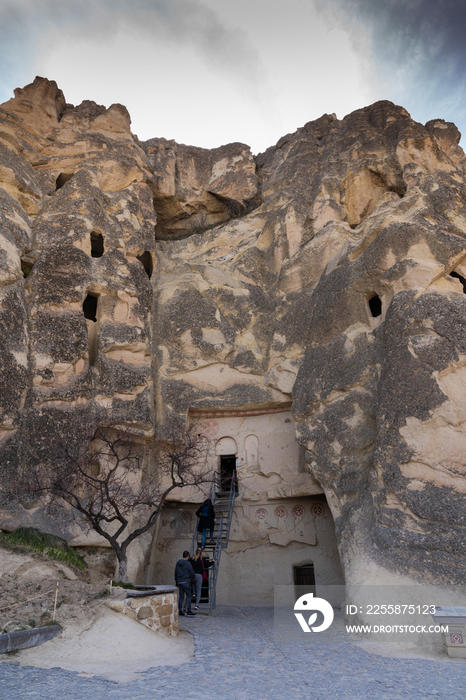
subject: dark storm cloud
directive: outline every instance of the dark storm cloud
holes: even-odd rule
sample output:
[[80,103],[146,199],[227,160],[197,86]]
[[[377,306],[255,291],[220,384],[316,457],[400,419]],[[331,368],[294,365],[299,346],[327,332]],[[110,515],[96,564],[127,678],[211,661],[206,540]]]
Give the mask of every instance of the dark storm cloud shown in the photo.
[[[335,0],[354,16],[359,17],[365,24],[369,21],[374,29],[375,50],[374,57],[381,58],[386,62],[391,62],[394,69],[398,67],[396,62],[401,61],[407,66],[419,61],[427,66],[434,60],[446,61],[452,70],[463,70],[466,54],[464,32],[466,25],[466,7],[463,0],[391,0],[376,1],[371,0]],[[436,70],[441,71],[443,67],[438,65]]]
[[150,39],[182,45],[192,45],[201,57],[218,72],[224,71],[228,76],[243,84],[246,90],[256,90],[264,81],[264,72],[254,48],[250,45],[245,34],[223,25],[216,13],[197,0],[0,0],[0,88],[6,100],[13,86],[20,84],[16,80],[32,80],[33,76],[24,73],[33,65],[35,53],[42,44],[57,31],[97,41],[102,37],[109,37],[122,29],[145,40]]
[[340,11],[339,25],[343,24],[357,37],[356,26],[363,27],[371,34],[372,58],[376,65],[380,81],[381,96],[400,102],[420,121],[438,117],[456,122],[460,129],[466,131],[466,3],[461,0],[378,0],[316,0],[323,12],[328,13],[329,8]]

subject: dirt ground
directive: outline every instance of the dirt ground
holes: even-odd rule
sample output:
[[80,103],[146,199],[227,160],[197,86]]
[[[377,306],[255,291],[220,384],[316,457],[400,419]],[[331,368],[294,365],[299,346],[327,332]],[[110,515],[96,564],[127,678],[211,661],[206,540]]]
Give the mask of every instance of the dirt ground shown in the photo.
[[62,625],[82,615],[84,610],[93,607],[109,595],[109,578],[104,574],[110,555],[105,552],[94,557],[87,569],[82,571],[76,568],[53,560],[45,556],[0,547],[0,632],[10,632],[18,629],[42,626],[52,621],[57,583],[58,587],[56,618]]
[[106,552],[91,555],[88,568],[83,571],[40,555],[0,547],[0,633],[43,626],[52,623],[57,589],[56,621],[62,626],[62,634],[38,647],[0,655],[0,662],[17,661],[21,664],[50,668],[57,666],[87,675],[102,675],[122,682],[137,678],[137,673],[153,666],[166,664],[175,665],[190,661],[195,650],[192,638],[186,631],[175,637],[166,637],[107,607],[109,602],[126,596],[124,589],[113,587],[111,593],[106,569],[114,570],[111,555]]

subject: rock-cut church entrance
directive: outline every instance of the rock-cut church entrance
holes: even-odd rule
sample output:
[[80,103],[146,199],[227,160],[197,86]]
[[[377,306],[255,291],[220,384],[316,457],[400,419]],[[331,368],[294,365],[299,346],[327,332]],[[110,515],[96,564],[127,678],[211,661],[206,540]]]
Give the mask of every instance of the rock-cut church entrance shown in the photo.
[[[238,446],[236,440],[230,436],[223,436],[216,443],[215,452],[219,461],[218,466],[221,488],[221,492],[230,491],[233,475],[235,472],[237,464]],[[237,483],[236,485],[236,492],[237,490]]]
[[[247,410],[199,411],[190,413],[190,420],[209,441],[209,462],[213,476],[220,477],[222,491],[229,491],[232,474],[236,469],[237,487],[228,545],[222,550],[216,588],[217,604],[250,605],[274,604],[274,586],[306,587],[344,584],[338,552],[333,519],[321,487],[306,468],[301,447],[296,443],[293,417],[288,407]],[[172,580],[174,565],[181,552],[190,547],[196,526],[196,510],[210,490],[209,485],[194,503],[190,501],[188,492],[179,492],[178,499],[166,503],[158,532],[145,573],[145,582],[161,584]],[[221,511],[219,507],[217,518],[218,524]]]
[[[223,492],[230,491],[232,480],[233,474],[235,473],[236,465],[236,455],[220,455],[220,479],[221,489]],[[236,483],[236,492],[238,489]]]

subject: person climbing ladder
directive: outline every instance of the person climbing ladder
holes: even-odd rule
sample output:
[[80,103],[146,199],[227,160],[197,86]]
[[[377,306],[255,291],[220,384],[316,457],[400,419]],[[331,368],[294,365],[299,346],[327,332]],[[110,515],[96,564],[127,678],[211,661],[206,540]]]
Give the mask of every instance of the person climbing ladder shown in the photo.
[[199,519],[198,522],[198,532],[202,533],[201,545],[201,549],[205,548],[207,529],[210,529],[210,540],[213,544],[213,534],[215,523],[215,511],[210,498],[207,498],[201,507],[195,512]]

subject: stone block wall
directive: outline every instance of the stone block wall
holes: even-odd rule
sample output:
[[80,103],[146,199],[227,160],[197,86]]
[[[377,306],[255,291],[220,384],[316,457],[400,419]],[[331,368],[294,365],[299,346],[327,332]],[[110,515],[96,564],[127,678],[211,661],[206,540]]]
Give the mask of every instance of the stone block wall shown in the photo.
[[173,593],[154,595],[125,599],[122,613],[139,622],[154,631],[161,632],[169,636],[177,636],[179,631],[177,595],[174,591]]

